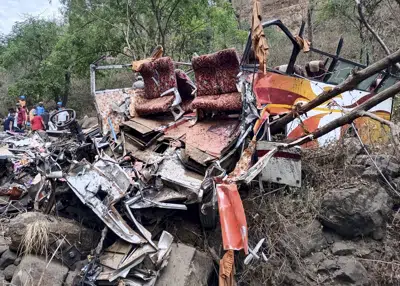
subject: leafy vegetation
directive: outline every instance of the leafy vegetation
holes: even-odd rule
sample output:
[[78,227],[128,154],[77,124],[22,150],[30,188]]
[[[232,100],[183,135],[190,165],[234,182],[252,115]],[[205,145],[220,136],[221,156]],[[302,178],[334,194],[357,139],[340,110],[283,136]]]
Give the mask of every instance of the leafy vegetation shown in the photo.
[[[28,96],[28,106],[41,100],[54,102],[60,100],[79,111],[84,109],[85,113],[90,111],[91,101],[89,87],[89,65],[100,58],[107,63],[125,63],[147,57],[158,44],[163,45],[166,54],[178,61],[189,61],[194,53],[203,54],[229,47],[236,47],[240,54],[243,49],[247,36],[249,25],[248,8],[252,1],[239,1],[241,6],[234,10],[229,0],[61,0],[63,19],[51,21],[33,18],[15,24],[10,34],[0,36],[0,115],[6,112],[7,107],[12,106],[17,96],[23,94]],[[335,54],[336,44],[341,35],[344,39],[344,45],[341,56],[364,63],[372,62],[383,57],[385,53],[374,38],[359,21],[355,1],[339,0],[309,0],[310,21],[307,26],[308,35],[313,35],[312,40],[316,47]],[[397,0],[363,0],[364,11],[367,19],[392,51],[399,47],[398,27],[400,23],[398,16],[400,6]],[[270,41],[270,63],[274,65],[287,63],[291,47],[286,38],[272,30],[266,35]],[[106,72],[98,75],[98,86],[105,88],[128,82],[133,74],[128,71],[124,73]],[[300,55],[298,60],[299,64],[314,58],[311,53],[307,55]],[[240,10],[247,10],[245,15]]]
[[[63,7],[63,22],[48,21],[31,17],[25,21],[15,24],[11,33],[0,38],[0,98],[2,109],[0,113],[4,114],[6,108],[18,96],[23,94],[28,97],[28,104],[34,104],[40,100],[51,101],[61,100],[66,104],[70,99],[81,101],[90,102],[89,85],[89,64],[106,55],[106,61],[111,63],[128,62],[134,59],[142,59],[149,56],[153,48],[160,44],[164,47],[165,54],[177,60],[189,61],[194,53],[201,54],[229,47],[235,47],[241,50],[247,38],[247,31],[240,30],[231,4],[225,0],[150,0],[146,1],[132,0],[61,0]],[[104,73],[99,81],[110,82],[118,82],[117,75]],[[82,108],[82,104],[70,102],[70,106]],[[82,95],[82,88],[86,83],[85,93]]]

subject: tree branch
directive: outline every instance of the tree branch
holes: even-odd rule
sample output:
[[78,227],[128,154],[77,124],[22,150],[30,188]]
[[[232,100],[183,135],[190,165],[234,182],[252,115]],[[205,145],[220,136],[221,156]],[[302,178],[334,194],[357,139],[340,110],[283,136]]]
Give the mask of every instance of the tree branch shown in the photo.
[[301,145],[318,138],[332,131],[337,128],[350,123],[360,116],[368,115],[371,113],[364,113],[368,110],[380,103],[394,96],[400,92],[400,82],[397,83],[374,96],[354,109],[348,113],[337,119],[332,121],[304,137],[301,138],[289,144],[289,148],[296,145]]
[[[365,26],[371,33],[374,36],[381,46],[385,51],[387,55],[391,54],[391,52],[387,46],[382,39],[376,32],[369,24],[366,20],[363,12],[361,0],[355,0],[355,1],[357,5],[358,12],[361,21]],[[396,62],[395,66],[400,70],[400,64]],[[398,1],[400,4],[400,0],[395,0]]]
[[299,106],[294,110],[290,112],[281,118],[271,123],[271,130],[272,132],[276,131],[285,126],[292,121],[299,115],[305,114],[307,112],[331,99],[340,94],[346,91],[353,90],[359,83],[373,75],[400,61],[400,49],[394,53],[369,66],[362,70],[353,72],[353,74],[351,75],[342,83],[329,90],[323,92],[314,99],[306,104]]
[[164,34],[166,33],[170,19],[172,16],[178,5],[181,1],[182,0],[176,0],[176,1],[173,6],[170,13],[167,18],[167,19],[164,29]]

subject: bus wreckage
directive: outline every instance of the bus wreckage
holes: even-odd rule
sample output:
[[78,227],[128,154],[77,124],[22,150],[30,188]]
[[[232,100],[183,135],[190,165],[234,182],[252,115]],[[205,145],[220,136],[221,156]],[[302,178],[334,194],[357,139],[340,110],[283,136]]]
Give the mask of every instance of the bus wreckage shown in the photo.
[[[186,212],[189,204],[197,204],[200,220],[204,228],[214,228],[220,222],[224,250],[228,251],[224,259],[229,259],[230,252],[244,249],[247,263],[254,259],[269,260],[264,253],[258,254],[262,241],[253,248],[249,247],[245,211],[238,191],[239,187],[258,178],[261,188],[264,182],[301,187],[301,148],[322,146],[339,139],[351,128],[356,128],[364,142],[384,140],[379,123],[368,117],[357,118],[352,125],[346,124],[322,136],[309,137],[315,132],[399,83],[399,77],[392,73],[390,64],[362,80],[353,89],[345,91],[306,112],[297,114],[290,123],[280,127],[276,122],[317,99],[323,93],[330,92],[347,80],[356,69],[366,69],[364,65],[340,57],[343,41],[339,41],[336,54],[330,54],[309,46],[302,36],[304,24],[296,37],[278,19],[261,24],[264,34],[280,32],[280,38],[289,41],[291,50],[288,62],[279,65],[263,67],[256,52],[250,35],[241,59],[235,49],[226,49],[210,54],[193,57],[188,72],[175,68],[180,64],[162,54],[162,49],[153,53],[151,58],[124,65],[99,65],[95,63],[90,66],[91,90],[98,115],[98,127],[82,130],[77,124],[74,116],[58,131],[26,138],[10,133],[1,137],[0,164],[27,173],[25,166],[37,166],[29,175],[33,177],[28,186],[23,184],[15,185],[15,177],[8,179],[6,171],[1,174],[4,189],[16,188],[34,198],[34,209],[48,213],[62,209],[58,191],[60,185],[67,185],[70,193],[91,209],[101,222],[119,238],[115,243],[84,268],[81,278],[91,285],[110,285],[119,280],[131,283],[125,285],[154,285],[166,266],[174,236],[164,231],[158,241],[142,222],[141,212],[152,207]],[[136,80],[129,88],[96,90],[96,72],[109,69],[133,69]],[[385,120],[390,120],[393,100],[389,97],[368,110]],[[299,58],[302,51],[309,51],[317,59],[301,65]],[[112,249],[118,249],[123,254],[117,261],[107,258]],[[145,259],[150,259],[152,266],[143,272]],[[22,152],[22,146],[29,146],[28,151]],[[1,191],[5,196],[16,193]]]

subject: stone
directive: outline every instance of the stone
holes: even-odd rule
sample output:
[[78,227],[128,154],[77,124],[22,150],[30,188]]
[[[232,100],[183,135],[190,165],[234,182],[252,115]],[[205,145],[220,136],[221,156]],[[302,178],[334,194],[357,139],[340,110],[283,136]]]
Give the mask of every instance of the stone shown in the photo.
[[354,186],[349,186],[330,190],[323,196],[319,217],[323,225],[333,230],[337,233],[347,238],[353,238],[359,236],[366,236],[370,235],[377,239],[381,238],[385,231],[388,218],[392,208],[392,201],[386,191],[377,184],[371,183],[367,184],[361,181],[360,185]]
[[336,262],[335,260],[330,259],[326,259],[319,265],[318,270],[321,271],[331,271],[339,269],[339,267]]
[[[373,155],[372,158],[376,163],[376,164],[383,174],[390,180],[396,178],[400,176],[400,165],[397,158],[395,156],[387,155],[379,154],[381,155]],[[382,179],[381,176],[371,158],[367,155],[360,155],[353,160],[355,164],[361,165],[365,165],[365,170],[362,175],[363,178],[368,178],[375,181],[377,179]]]
[[15,271],[17,267],[13,264],[12,264],[8,266],[4,269],[3,274],[4,274],[5,280],[10,281],[11,281],[12,278]]
[[354,253],[356,249],[352,245],[342,242],[335,242],[332,246],[332,253],[335,255],[348,255]]
[[64,283],[65,286],[72,285],[74,285],[75,279],[80,273],[80,269],[76,269],[76,270],[68,272],[65,280]]
[[323,260],[325,259],[325,256],[323,252],[316,252],[318,253],[314,253],[310,258],[310,261],[314,264],[318,264]]
[[0,259],[0,269],[4,269],[8,266],[12,264],[13,264],[17,257],[17,254],[8,249],[2,255]]
[[14,265],[18,266],[20,263],[22,259],[22,257],[16,257],[18,258],[14,261]]
[[[9,285],[8,281],[5,280],[5,276],[3,272],[1,270],[0,273],[0,286],[2,286]],[[11,284],[10,286],[12,286]]]
[[312,223],[304,227],[290,226],[289,225],[287,233],[283,235],[280,241],[284,247],[292,251],[296,251],[300,256],[305,257],[311,254],[311,253],[320,251],[326,248],[328,245],[327,241],[324,235],[323,236],[322,226],[316,219]]
[[370,255],[372,251],[369,249],[365,248],[361,248],[357,250],[357,256],[363,258],[369,257],[369,255]]
[[9,247],[8,245],[0,245],[0,257],[7,249],[8,251]]
[[283,285],[298,285],[296,286],[308,285],[308,284],[303,277],[303,275],[295,272],[290,271],[292,272],[285,272],[285,273],[283,277]]
[[368,272],[360,262],[351,257],[339,257],[338,262],[337,262],[340,269],[334,273],[336,279],[340,281],[352,283],[352,285],[369,285],[370,283],[368,276]]
[[[365,154],[365,151],[363,147],[360,143],[358,139],[354,137],[347,137],[349,138],[344,138],[342,143],[342,147],[346,157],[346,163],[347,165],[352,164],[354,159],[359,155],[361,154]],[[365,169],[364,166],[363,169]]]
[[68,272],[68,268],[57,261],[53,260],[48,264],[44,257],[42,257],[31,255],[27,255],[22,258],[21,262],[15,271],[11,283],[15,286],[31,285],[52,286],[62,286],[66,276]]
[[48,215],[38,212],[26,212],[28,213],[23,213],[12,219],[11,219],[7,233],[7,236],[11,237],[10,249],[17,251],[25,234],[27,225],[36,221],[43,221],[47,223],[48,229],[53,235],[49,236],[49,243],[52,244],[59,237],[65,237],[71,244],[75,244],[81,252],[85,253],[96,247],[100,234],[79,224],[78,222],[69,219]]
[[10,240],[5,238],[4,236],[0,236],[0,256],[7,250],[9,249]]
[[179,243],[174,243],[172,246],[172,250],[166,267],[161,272],[160,276],[157,280],[155,286],[167,286],[171,285],[178,286],[207,286],[209,278],[214,269],[213,260],[206,254],[195,249],[196,248]]

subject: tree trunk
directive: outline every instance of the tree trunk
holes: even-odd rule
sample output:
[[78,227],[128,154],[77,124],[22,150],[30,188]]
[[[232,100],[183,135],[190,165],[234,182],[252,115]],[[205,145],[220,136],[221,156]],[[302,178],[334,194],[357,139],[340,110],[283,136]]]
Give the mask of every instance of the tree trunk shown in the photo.
[[357,118],[365,115],[364,111],[367,111],[373,107],[386,100],[394,96],[400,92],[400,82],[397,83],[385,90],[377,94],[365,102],[361,104],[350,112],[337,119],[332,121],[304,137],[305,138],[300,140],[296,139],[295,145],[301,145],[308,142],[316,139],[330,132],[339,127],[352,122]]
[[[307,27],[308,39],[310,42],[312,46],[313,44],[313,26],[312,19],[314,7],[312,1],[310,1],[310,2],[307,15]],[[311,60],[312,56],[312,52],[309,52],[308,55]]]
[[65,74],[65,81],[64,92],[62,98],[63,106],[65,107],[67,105],[69,96],[70,95],[71,85],[71,73],[70,71],[66,71]]
[[400,61],[400,49],[394,53],[369,66],[362,70],[353,72],[344,82],[336,86],[332,89],[323,92],[314,99],[306,104],[298,107],[281,118],[271,123],[271,131],[274,132],[285,126],[299,116],[328,101],[329,100],[342,93],[353,89],[361,82],[371,76],[391,66]]
[[[362,7],[362,4],[360,0],[356,0],[357,7],[359,16],[360,16],[360,22],[364,24],[367,29],[368,29],[378,42],[384,50],[388,56],[391,53],[389,49],[385,43],[382,39],[371,26],[367,21],[364,15]],[[400,65],[398,62],[396,65],[397,69],[399,69],[400,71]],[[396,0],[399,4],[400,6],[400,0]]]

